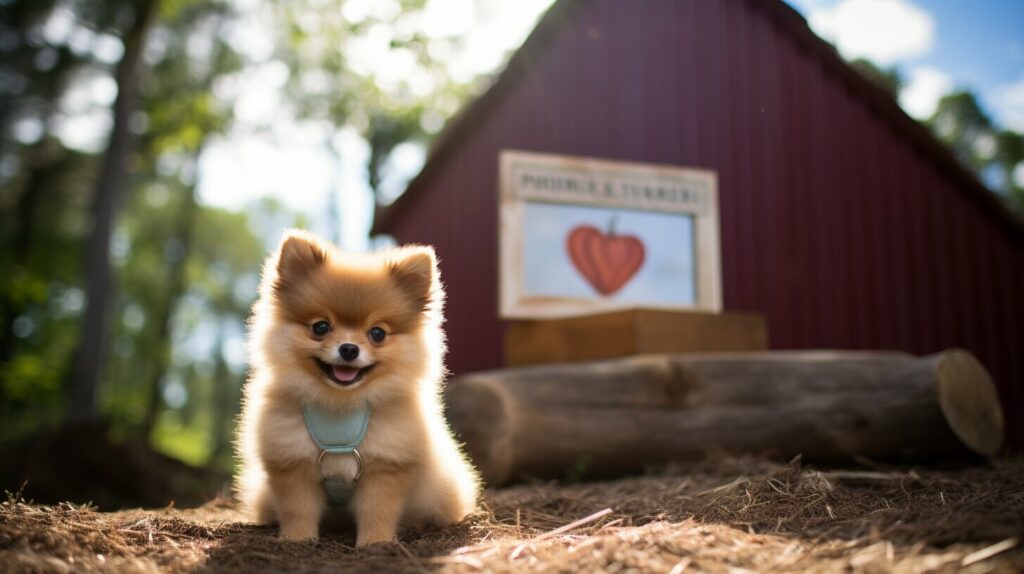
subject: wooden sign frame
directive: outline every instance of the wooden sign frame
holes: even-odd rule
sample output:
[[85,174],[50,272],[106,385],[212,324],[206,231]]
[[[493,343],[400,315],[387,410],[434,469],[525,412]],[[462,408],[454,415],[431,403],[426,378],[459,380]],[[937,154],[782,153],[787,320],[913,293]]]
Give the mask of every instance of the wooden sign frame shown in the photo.
[[[502,318],[557,318],[636,308],[684,310],[720,311],[722,306],[717,175],[713,171],[695,168],[605,160],[502,149],[499,159],[499,314]],[[528,204],[592,207],[665,214],[684,214],[690,217],[692,233],[692,284],[686,287],[693,292],[692,303],[682,304],[637,300],[624,301],[605,297],[573,297],[529,294],[525,285],[524,229]],[[551,248],[564,249],[563,244]]]

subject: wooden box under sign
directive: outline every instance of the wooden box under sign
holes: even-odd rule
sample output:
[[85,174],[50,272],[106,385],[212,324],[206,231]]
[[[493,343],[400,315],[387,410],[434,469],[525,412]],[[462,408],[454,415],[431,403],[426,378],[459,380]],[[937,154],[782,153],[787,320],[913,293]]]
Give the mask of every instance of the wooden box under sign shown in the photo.
[[505,337],[505,358],[507,366],[595,360],[645,353],[671,353],[749,351],[767,350],[768,346],[767,326],[763,314],[735,312],[712,313],[653,310],[630,310],[604,314],[560,319],[516,321],[508,327]]

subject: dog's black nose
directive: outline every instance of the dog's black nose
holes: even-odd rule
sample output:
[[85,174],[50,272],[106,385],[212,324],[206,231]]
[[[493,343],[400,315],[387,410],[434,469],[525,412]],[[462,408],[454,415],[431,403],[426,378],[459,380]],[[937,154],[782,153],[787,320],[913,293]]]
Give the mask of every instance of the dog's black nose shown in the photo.
[[360,350],[358,346],[350,343],[345,343],[347,344],[342,344],[339,348],[339,353],[342,358],[347,361],[351,361],[357,358],[359,354]]

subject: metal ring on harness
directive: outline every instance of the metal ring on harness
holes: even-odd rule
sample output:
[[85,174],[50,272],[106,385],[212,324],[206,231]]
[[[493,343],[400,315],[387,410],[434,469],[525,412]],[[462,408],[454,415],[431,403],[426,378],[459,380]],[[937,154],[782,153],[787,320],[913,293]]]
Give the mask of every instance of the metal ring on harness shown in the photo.
[[[350,453],[354,455],[357,466],[357,469],[354,477],[352,480],[353,483],[359,480],[362,470],[362,461],[361,456],[358,450],[353,447]],[[326,449],[321,449],[317,462],[321,477],[325,475],[322,463],[326,454],[329,454]],[[335,453],[338,454],[346,454],[344,453]]]

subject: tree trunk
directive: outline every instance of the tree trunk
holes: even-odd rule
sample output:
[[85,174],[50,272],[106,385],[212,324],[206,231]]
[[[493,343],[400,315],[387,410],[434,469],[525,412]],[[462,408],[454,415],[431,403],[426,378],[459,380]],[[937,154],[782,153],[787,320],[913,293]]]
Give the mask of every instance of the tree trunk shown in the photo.
[[87,241],[84,267],[86,303],[79,345],[75,354],[69,417],[72,423],[92,423],[98,418],[97,397],[98,380],[102,372],[109,333],[109,304],[111,299],[112,271],[109,256],[110,241],[117,212],[127,185],[127,165],[135,143],[128,124],[136,106],[136,95],[141,57],[148,31],[158,9],[158,0],[144,0],[136,3],[135,19],[124,39],[124,53],[114,75],[119,90],[113,108],[114,121],[108,145],[103,157],[95,188],[92,207],[92,227]]
[[[156,363],[151,370],[153,376],[148,385],[149,393],[146,411],[143,421],[142,436],[150,440],[162,402],[162,391],[161,380],[169,369],[172,349],[171,333],[174,314],[177,304],[187,289],[187,262],[191,249],[197,208],[196,195],[196,186],[193,182],[186,192],[176,224],[174,238],[181,243],[180,257],[176,260],[169,262],[166,297],[156,315],[157,332],[155,341],[159,346]],[[200,145],[193,157],[193,161],[197,164],[202,150]]]
[[994,385],[984,367],[967,351],[953,350],[922,358],[897,353],[791,352],[715,355],[649,355],[620,360],[501,370],[458,377],[448,386],[449,419],[488,483],[496,485],[528,477],[561,478],[581,471],[590,476],[612,476],[642,470],[645,466],[675,460],[700,459],[712,453],[758,453],[787,458],[800,454],[808,461],[841,461],[856,457],[924,459],[996,454],[1002,446],[1003,420]]

